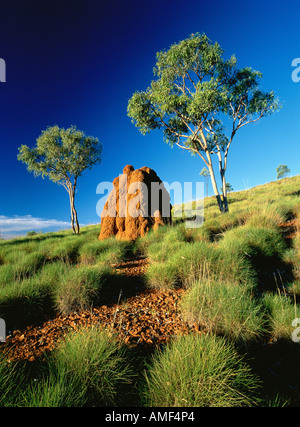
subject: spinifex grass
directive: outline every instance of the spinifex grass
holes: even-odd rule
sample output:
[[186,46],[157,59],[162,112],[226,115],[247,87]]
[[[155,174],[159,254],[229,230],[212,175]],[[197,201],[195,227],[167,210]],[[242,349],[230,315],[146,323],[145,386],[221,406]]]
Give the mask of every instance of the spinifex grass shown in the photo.
[[298,324],[293,326],[293,321],[300,318],[300,309],[299,305],[284,293],[280,293],[274,294],[268,293],[264,295],[264,296],[262,301],[268,316],[268,329],[270,336],[273,340],[285,340],[291,342],[293,337],[292,335]]
[[14,281],[9,283],[0,289],[0,317],[5,318],[8,329],[23,327],[31,323],[44,320],[49,316],[55,314],[54,300],[59,284],[62,279],[68,272],[70,268],[67,264],[57,262],[47,264],[37,272],[33,276],[21,281]]
[[184,317],[187,321],[201,325],[205,330],[218,334],[224,335],[233,341],[242,342],[254,340],[262,336],[265,331],[264,311],[262,305],[253,299],[249,289],[245,286],[223,282],[211,281],[206,279],[194,282],[188,291],[184,296],[181,305]]
[[83,236],[69,236],[64,238],[51,247],[50,256],[53,260],[57,260],[73,264],[77,262],[79,257],[79,252],[80,248],[85,240]]
[[80,263],[90,265],[88,264],[93,264],[109,266],[116,263],[123,261],[133,255],[135,249],[134,242],[122,241],[112,237],[102,241],[96,240],[92,240],[87,242],[81,247],[79,252],[80,258]]
[[225,233],[223,239],[220,240],[218,247],[224,251],[239,251],[240,253],[245,255],[249,258],[257,256],[271,257],[274,256],[282,257],[284,252],[287,248],[283,238],[279,230],[270,228],[263,226],[257,226],[245,225],[236,228]]
[[146,406],[161,407],[215,407],[222,406],[227,407],[246,406],[253,405],[255,401],[255,395],[259,389],[259,381],[252,373],[250,369],[238,354],[233,345],[213,335],[195,335],[191,334],[177,338],[161,352],[156,353],[152,363],[148,368],[146,375],[146,385],[143,390],[144,402]]
[[0,267],[0,286],[4,286],[10,283],[15,282],[21,282],[22,280],[32,276],[45,264],[47,258],[43,254],[36,252],[28,254],[23,252],[17,255],[20,255],[14,259],[14,262],[7,263],[1,266]]
[[63,314],[67,314],[73,311],[79,311],[84,310],[90,307],[101,298],[101,292],[109,277],[112,271],[106,267],[81,266],[76,268],[70,268],[60,280],[55,292],[54,298],[57,311]]
[[[232,283],[244,283],[248,285],[252,283],[254,279],[254,273],[249,262],[246,258],[244,254],[237,251],[223,251],[211,244],[203,241],[192,243],[176,243],[167,250],[167,246],[163,248],[165,254],[169,253],[168,258],[161,261],[154,258],[148,269],[146,276],[149,283],[152,287],[166,289],[171,289],[177,286],[189,287],[191,282],[195,280],[208,278],[218,280],[228,281]],[[157,248],[158,250],[162,251],[162,248]]]
[[0,353],[0,407],[12,407],[17,406],[20,399],[21,389],[21,385],[26,382],[26,377],[24,373],[24,370],[19,368],[18,364],[12,363]]
[[65,339],[48,361],[49,368],[47,374],[36,383],[32,382],[25,395],[24,406],[40,406],[44,407],[55,406],[110,406],[123,401],[124,397],[124,388],[133,381],[134,374],[128,362],[125,349],[109,331],[95,327],[86,328],[82,326],[79,330],[68,334]]

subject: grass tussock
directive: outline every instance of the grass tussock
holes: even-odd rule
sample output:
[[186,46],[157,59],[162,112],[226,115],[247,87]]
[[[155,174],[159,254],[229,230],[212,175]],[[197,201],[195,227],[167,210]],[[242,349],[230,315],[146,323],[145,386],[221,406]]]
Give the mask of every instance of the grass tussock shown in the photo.
[[[81,328],[77,332],[70,332],[48,360],[43,370],[35,374],[37,378],[17,383],[17,378],[13,369],[7,369],[7,362],[0,365],[1,374],[0,383],[0,389],[4,388],[5,392],[0,398],[3,406],[8,406],[12,404],[23,407],[56,407],[111,406],[118,404],[122,404],[126,387],[130,387],[135,377],[132,369],[129,364],[126,350],[109,331],[95,327],[91,328]],[[14,392],[8,398],[8,394],[12,391]],[[21,368],[19,374],[25,370]]]
[[147,272],[147,278],[150,285],[155,288],[174,288],[178,286],[189,287],[193,281],[210,279],[227,281],[233,283],[242,283],[249,284],[253,282],[254,274],[249,261],[240,251],[233,251],[221,250],[217,247],[204,241],[187,244],[182,243],[173,253],[171,247],[169,251],[167,244],[162,244],[164,253],[169,254],[168,258],[163,261],[160,258],[160,249],[156,244],[155,259],[154,256]]
[[247,342],[256,340],[262,336],[265,331],[265,327],[264,312],[261,304],[257,303],[246,287],[238,285],[234,285],[222,282],[198,281],[193,283],[191,287],[184,297],[181,305],[184,317],[187,321],[192,323],[196,322],[209,332],[218,335],[223,335],[236,342]]
[[251,370],[238,354],[234,346],[223,339],[210,335],[189,335],[176,339],[160,353],[156,354],[146,374],[146,385],[143,391],[145,406],[160,407],[223,407],[252,406],[255,401],[255,395],[259,389],[259,382]]
[[61,279],[56,289],[54,298],[57,311],[62,314],[66,315],[74,311],[80,312],[87,309],[101,299],[101,290],[108,280],[110,273],[110,269],[105,267],[82,266],[75,269],[69,269],[65,275]]
[[[230,212],[220,216],[214,198],[205,198],[205,223],[198,229],[188,229],[184,221],[175,220],[172,226],[162,227],[133,242],[119,241],[112,238],[99,242],[99,226],[83,227],[79,236],[74,236],[68,231],[44,234],[0,242],[0,317],[6,320],[7,330],[25,327],[33,323],[41,324],[48,317],[84,310],[99,304],[114,302],[112,296],[118,300],[121,290],[136,293],[137,281],[113,271],[114,265],[138,255],[148,257],[150,263],[144,279],[146,286],[157,289],[173,289],[180,287],[187,289],[179,307],[185,321],[198,323],[206,333],[175,338],[170,344],[155,351],[151,363],[139,363],[138,381],[132,367],[132,357],[110,332],[95,328],[83,329],[66,336],[65,340],[34,373],[25,365],[8,362],[0,353],[0,406],[98,406],[122,405],[126,396],[130,401],[133,391],[138,404],[157,407],[198,406],[286,406],[288,401],[281,392],[281,384],[275,387],[272,381],[265,401],[259,399],[261,363],[256,376],[238,352],[259,347],[261,354],[267,353],[266,364],[269,360],[269,352],[275,351],[277,344],[297,346],[292,340],[296,322],[300,317],[299,305],[300,287],[300,229],[286,229],[289,222],[300,218],[299,176],[250,189],[230,194]],[[299,365],[293,360],[287,387],[291,384]],[[279,353],[288,367],[290,358],[285,354]],[[262,345],[270,342],[272,346]]]
[[288,341],[292,341],[293,333],[297,325],[293,325],[293,321],[300,318],[300,306],[294,301],[284,293],[270,294],[272,293],[266,293],[263,298],[263,304],[265,308],[268,315],[268,320],[269,322],[268,329],[270,336],[273,341],[282,340]]

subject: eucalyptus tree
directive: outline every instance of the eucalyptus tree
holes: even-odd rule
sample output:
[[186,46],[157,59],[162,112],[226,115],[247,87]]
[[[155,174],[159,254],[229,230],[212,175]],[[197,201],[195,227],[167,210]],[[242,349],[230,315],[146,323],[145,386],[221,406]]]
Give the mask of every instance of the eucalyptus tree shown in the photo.
[[[231,145],[238,130],[271,114],[279,109],[279,102],[273,91],[269,92],[263,91],[258,87],[263,74],[248,67],[239,69],[235,55],[225,61],[223,50],[218,43],[212,43],[205,34],[196,33],[181,42],[174,44],[166,51],[158,52],[156,65],[154,71],[155,78],[146,90],[135,92],[129,101],[127,111],[133,122],[144,135],[154,129],[162,129],[164,136],[164,140],[172,146],[176,145],[182,149],[189,151],[192,155],[199,156],[204,163],[209,172],[213,189],[221,212],[228,211],[227,195],[225,174],[228,166],[228,156]],[[219,193],[213,163],[213,155],[217,155],[217,161],[222,187],[222,197]]]
[[286,177],[290,172],[290,169],[286,166],[288,165],[279,165],[276,169],[277,175],[277,179],[282,179]]
[[19,150],[18,159],[27,165],[28,171],[33,172],[35,176],[46,176],[52,181],[64,187],[69,194],[71,215],[71,226],[74,233],[79,235],[80,229],[77,213],[75,206],[75,197],[78,179],[86,169],[90,169],[95,165],[101,162],[102,145],[97,138],[90,136],[86,136],[83,131],[77,130],[75,126],[65,129],[54,126],[48,128],[42,132],[38,139],[35,147],[31,148],[25,145],[20,145]]
[[208,170],[204,167],[203,168],[199,174],[200,175],[204,177],[206,186],[206,197],[208,197],[208,180],[210,176],[210,174]]

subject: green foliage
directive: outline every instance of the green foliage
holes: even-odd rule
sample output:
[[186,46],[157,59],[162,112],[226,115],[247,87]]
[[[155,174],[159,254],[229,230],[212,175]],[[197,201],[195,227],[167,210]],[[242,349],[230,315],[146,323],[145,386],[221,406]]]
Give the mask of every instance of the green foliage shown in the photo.
[[210,175],[208,170],[204,167],[201,171],[200,174],[201,176],[205,177],[209,177]]
[[[234,191],[232,185],[230,183],[226,183],[226,192],[228,193]],[[223,191],[221,187],[220,191],[221,189],[221,193]]]
[[279,165],[276,169],[277,175],[277,179],[282,179],[286,177],[290,172],[290,169],[286,166],[288,165]]
[[68,272],[60,280],[55,292],[55,306],[57,311],[65,315],[70,313],[73,311],[81,311],[90,308],[93,304],[95,302],[99,301],[101,295],[101,291],[109,276],[111,270],[105,267],[97,268],[90,266],[84,266],[76,268],[70,268]]
[[185,295],[182,302],[182,310],[187,321],[196,322],[207,331],[211,332],[218,335],[220,334],[224,335],[229,339],[239,342],[250,341],[259,339],[265,331],[264,312],[262,305],[256,302],[247,287],[239,285],[218,281],[200,280],[193,283],[191,287]]
[[48,374],[43,377],[36,382],[32,381],[25,394],[21,406],[40,407],[80,407],[89,405],[104,406],[110,406],[122,401],[122,387],[131,383],[134,375],[126,359],[126,351],[109,332],[99,328],[83,328],[79,330],[68,334],[65,339],[49,360]]
[[20,399],[20,386],[26,379],[24,372],[16,363],[12,363],[0,353],[0,407],[13,407],[17,406]]
[[[222,202],[219,196],[212,164],[211,156],[216,153],[220,161],[220,174],[223,186],[225,186],[225,174],[227,166],[227,158],[230,146],[237,131],[246,125],[269,115],[278,110],[279,103],[273,92],[263,92],[259,86],[262,74],[250,68],[237,69],[237,59],[233,56],[227,60],[223,59],[224,52],[218,43],[212,43],[205,34],[196,33],[184,40],[171,46],[168,50],[157,53],[157,61],[154,70],[156,80],[152,81],[150,87],[145,91],[134,93],[128,104],[128,115],[143,134],[159,128],[163,131],[165,142],[189,151],[193,155],[199,155],[209,170],[213,186],[221,212],[228,211],[226,193]],[[224,121],[231,119],[230,134],[225,131]]]
[[246,225],[235,228],[224,233],[224,237],[220,240],[219,245],[220,248],[225,251],[233,251],[238,250],[250,259],[254,257],[261,256],[269,257],[278,256],[282,257],[284,252],[286,249],[286,245],[279,230],[277,230],[256,226],[256,227],[246,224]]
[[18,159],[27,165],[28,171],[33,172],[36,176],[41,175],[42,177],[46,176],[54,182],[65,186],[71,182],[72,177],[79,177],[85,169],[90,169],[101,161],[101,155],[102,147],[97,138],[86,136],[84,132],[77,130],[75,126],[65,129],[54,126],[45,129],[37,140],[36,148],[30,148],[25,145],[20,146],[19,151]]
[[20,145],[19,150],[18,159],[27,165],[28,171],[33,172],[35,176],[47,177],[52,181],[64,187],[69,194],[71,211],[71,225],[74,233],[79,235],[79,225],[74,201],[77,187],[77,180],[85,170],[90,169],[95,165],[101,162],[102,145],[97,138],[86,136],[84,132],[77,130],[75,126],[65,129],[54,126],[45,129],[37,140],[36,147],[30,148],[25,145]]
[[259,381],[253,374],[250,369],[238,354],[233,345],[228,343],[223,339],[210,335],[190,335],[177,338],[161,352],[156,354],[146,376],[147,384],[143,391],[144,399],[146,406],[161,407],[227,407],[252,406],[255,402],[255,396],[260,387]]
[[31,231],[27,232],[27,236],[35,236],[39,234],[43,234],[42,233],[41,231],[37,232],[33,230],[34,231]]
[[36,252],[33,253],[25,254],[23,253],[16,258],[16,254],[11,252],[10,257],[8,256],[6,257],[16,261],[11,262],[11,263],[0,266],[0,287],[12,282],[20,282],[25,279],[32,276],[46,263],[46,258],[43,254]]
[[295,328],[291,325],[294,319],[300,318],[300,307],[286,295],[278,293],[279,294],[266,293],[263,298],[263,303],[267,312],[269,321],[268,329],[271,337],[274,340],[284,340],[288,341],[288,342],[292,340],[292,334]]

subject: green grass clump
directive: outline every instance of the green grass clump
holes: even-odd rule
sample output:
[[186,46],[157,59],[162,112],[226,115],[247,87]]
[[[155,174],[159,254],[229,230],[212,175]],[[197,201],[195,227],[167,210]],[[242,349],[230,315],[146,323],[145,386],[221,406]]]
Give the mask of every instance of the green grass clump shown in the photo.
[[237,250],[250,258],[259,256],[266,257],[271,257],[275,256],[282,257],[287,247],[281,234],[278,230],[271,229],[259,226],[244,225],[236,228],[225,233],[223,239],[220,240],[218,247],[225,251],[235,251]]
[[239,285],[240,284],[252,289],[256,286],[257,282],[257,276],[256,271],[252,264],[247,252],[241,251],[238,245],[230,250],[228,250],[225,248],[217,246],[216,250],[218,257],[218,261],[216,266],[215,264],[215,274],[212,276],[213,280],[228,283],[232,285],[235,284]]
[[32,277],[19,281],[10,283],[0,289],[0,316],[6,320],[7,326],[10,329],[15,327],[19,328],[38,321],[45,320],[47,316],[55,314],[54,305],[54,297],[58,284],[68,271],[68,266],[62,263],[56,262],[55,263],[47,264]]
[[[189,230],[185,228],[185,224],[177,224],[173,226],[162,227],[155,231],[152,231],[148,233],[150,237],[145,236],[143,239],[140,239],[139,244],[144,250],[145,254],[150,260],[152,262],[160,262],[162,263],[168,260],[182,248],[186,246],[189,242],[193,241],[193,237]],[[164,228],[164,234],[161,233]]]
[[211,241],[217,240],[222,237],[222,235],[224,232],[240,225],[243,223],[243,218],[238,213],[234,212],[229,212],[217,217],[212,216],[212,217],[208,216],[203,225],[198,229],[194,230],[195,238],[196,240],[198,235],[203,237],[204,235],[208,236]]
[[155,355],[146,375],[146,385],[143,391],[145,405],[155,407],[222,407],[252,406],[255,402],[254,397],[259,389],[259,382],[237,352],[233,345],[213,335],[191,335],[177,338],[161,352]]
[[9,264],[5,264],[0,266],[0,289],[5,287],[9,284],[14,281],[14,270],[13,265]]
[[284,207],[278,204],[274,203],[264,203],[258,207],[254,207],[247,212],[244,217],[245,224],[249,226],[256,227],[272,228],[278,229],[279,225],[286,221],[289,213],[289,209],[284,209]]
[[296,327],[292,325],[294,319],[300,318],[300,306],[291,300],[287,295],[283,294],[278,294],[266,293],[263,297],[263,304],[265,308],[268,315],[268,329],[271,339],[276,340],[283,340],[292,341],[292,334]]
[[73,311],[79,311],[89,308],[94,304],[99,304],[106,297],[106,304],[114,297],[113,293],[119,293],[122,286],[126,286],[123,276],[114,274],[109,266],[116,262],[124,260],[131,256],[135,249],[134,243],[130,242],[119,241],[113,238],[100,242],[95,234],[95,230],[83,230],[80,236],[51,234],[48,238],[44,235],[38,241],[34,237],[25,239],[17,243],[1,242],[0,247],[3,262],[0,266],[0,314],[5,320],[9,328],[20,328],[37,321],[42,321],[49,316],[59,313],[67,314]]
[[54,260],[56,260],[67,263],[74,264],[78,262],[79,256],[79,251],[84,241],[84,237],[79,235],[80,236],[72,236],[66,237],[55,243],[55,245],[51,244],[49,252],[49,256]]
[[74,311],[81,311],[89,308],[101,298],[101,291],[110,276],[111,270],[105,267],[81,266],[74,268],[70,268],[62,278],[56,288],[55,295],[54,297],[56,310],[61,313],[66,315]]
[[43,254],[36,252],[28,254],[21,253],[21,255],[12,262],[0,266],[0,286],[4,286],[12,282],[21,282],[22,280],[32,276],[46,263],[46,258]]
[[254,300],[247,287],[240,285],[217,282],[205,280],[207,281],[195,281],[184,296],[181,305],[184,317],[188,322],[197,323],[203,327],[207,331],[223,335],[237,342],[244,342],[258,339],[263,333],[265,329],[264,312],[261,305]]
[[99,241],[90,241],[92,242],[88,242],[84,243],[80,249],[79,253],[80,259],[80,263],[83,264],[89,265],[90,264],[95,264],[97,258],[102,251],[103,253],[103,249]]
[[[221,256],[225,261],[226,266],[232,265],[232,277],[234,272],[239,275],[238,270],[247,272],[247,278],[244,283],[248,282],[252,286],[265,290],[269,287],[275,287],[277,283],[273,273],[279,271],[283,266],[286,272],[289,268],[285,263],[285,259],[287,248],[286,242],[284,240],[280,231],[276,229],[263,227],[255,227],[248,225],[244,225],[224,233],[224,237],[218,243],[217,251],[220,251]],[[233,262],[234,257],[238,262]]]
[[[155,252],[159,254],[157,260],[153,255],[152,262],[148,268],[146,275],[149,285],[154,288],[171,289],[179,286],[188,287],[193,281],[210,279],[215,280],[220,280],[232,283],[243,283],[249,285],[254,282],[254,274],[249,261],[244,254],[237,251],[227,251],[219,250],[217,246],[204,241],[197,241],[190,243],[185,243],[175,242],[173,247],[158,247],[158,244],[154,245],[157,251]],[[164,249],[165,257],[160,258]]]
[[24,374],[24,370],[20,369],[17,363],[12,363],[5,357],[0,353],[0,407],[13,407],[18,406],[21,391],[20,389],[20,385],[23,384],[26,379]]
[[[170,247],[168,251],[168,244],[156,244],[154,249],[159,253],[158,258],[153,257],[152,262],[148,268],[146,275],[147,280],[151,287],[166,289],[172,289],[178,286],[187,286],[191,281],[210,273],[210,270],[217,258],[214,248],[209,244],[205,242],[186,243],[182,242],[175,242],[173,245],[169,243]],[[166,257],[161,257],[163,253]]]
[[91,265],[95,264],[99,265],[108,266],[124,261],[134,254],[135,248],[133,242],[118,240],[114,237],[113,237],[100,241],[98,240],[87,242],[81,247],[79,252],[80,258],[80,263],[86,265]]
[[300,295],[300,230],[299,230],[297,235],[294,240],[295,255],[292,262],[294,274],[296,280],[295,287],[297,291],[297,294]]
[[78,331],[69,333],[49,360],[49,372],[36,383],[32,382],[25,395],[23,406],[37,407],[61,407],[66,406],[70,407],[87,406],[111,406],[121,402],[124,397],[124,387],[131,383],[134,376],[127,359],[126,351],[110,332],[96,327],[81,327]]
[[35,383],[31,382],[18,406],[23,407],[83,407],[86,399],[85,392],[80,386],[75,376],[68,375],[65,371],[58,372],[54,366],[50,366],[50,371],[48,375],[41,379],[37,379]]
[[152,229],[147,232],[146,235],[137,239],[137,244],[141,251],[142,252],[146,255],[147,255],[147,249],[152,245],[159,242],[163,241],[167,233],[172,230],[173,226],[167,225],[168,226],[160,227],[154,231]]

